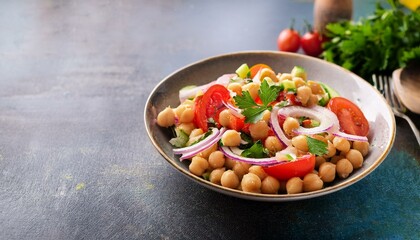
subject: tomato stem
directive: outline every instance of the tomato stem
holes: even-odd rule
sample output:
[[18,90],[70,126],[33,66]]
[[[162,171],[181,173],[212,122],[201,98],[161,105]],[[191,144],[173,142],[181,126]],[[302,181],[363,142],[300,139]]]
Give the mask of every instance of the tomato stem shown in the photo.
[[313,31],[314,31],[312,26],[305,18],[304,22],[308,32],[313,33]]

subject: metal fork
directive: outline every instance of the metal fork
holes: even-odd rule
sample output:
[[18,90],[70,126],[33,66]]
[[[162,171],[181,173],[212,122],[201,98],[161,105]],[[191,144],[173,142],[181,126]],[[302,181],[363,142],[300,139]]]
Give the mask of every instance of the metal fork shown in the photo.
[[399,99],[396,95],[394,91],[394,86],[392,77],[388,76],[378,75],[373,75],[372,78],[374,85],[383,95],[390,106],[395,116],[397,116],[401,118],[404,118],[409,124],[413,131],[419,145],[420,147],[420,136],[419,131],[415,125],[412,121],[405,113],[407,110],[406,108]]

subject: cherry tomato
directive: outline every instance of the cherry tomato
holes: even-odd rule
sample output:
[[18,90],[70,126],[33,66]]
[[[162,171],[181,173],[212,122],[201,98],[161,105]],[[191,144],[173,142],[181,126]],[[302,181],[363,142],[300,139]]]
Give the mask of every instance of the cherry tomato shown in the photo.
[[367,136],[369,132],[369,124],[363,113],[358,106],[353,103],[347,99],[342,97],[334,97],[328,102],[327,108],[336,114],[339,121],[340,126],[341,130],[345,132],[345,133],[362,136]]
[[271,67],[265,64],[259,63],[261,64],[256,64],[251,67],[250,70],[250,74],[251,72],[250,78],[254,78],[254,77],[258,72],[259,71],[261,70],[259,69],[267,68],[271,70],[272,70]]
[[316,31],[311,31],[304,34],[301,39],[301,44],[302,48],[306,54],[311,56],[318,57],[323,51],[322,46],[323,40],[320,34]]
[[240,131],[244,128],[245,123],[245,119],[244,117],[240,118],[235,116],[232,116],[230,119],[229,126],[230,128],[235,130],[239,132]]
[[298,158],[294,161],[289,162],[285,162],[270,166],[264,167],[264,171],[269,175],[274,177],[281,181],[287,180],[293,177],[304,177],[308,173],[312,172],[315,166],[315,155],[309,154]]
[[291,28],[289,28],[282,31],[281,31],[278,37],[277,42],[278,49],[281,51],[293,52],[297,52],[299,50],[300,44],[300,37],[299,33]]
[[229,101],[230,97],[230,93],[223,85],[215,84],[206,91],[203,96],[197,97],[195,101],[195,110],[194,123],[205,132],[209,131],[208,130],[208,118],[215,118],[216,115],[219,109],[223,106],[223,102]]

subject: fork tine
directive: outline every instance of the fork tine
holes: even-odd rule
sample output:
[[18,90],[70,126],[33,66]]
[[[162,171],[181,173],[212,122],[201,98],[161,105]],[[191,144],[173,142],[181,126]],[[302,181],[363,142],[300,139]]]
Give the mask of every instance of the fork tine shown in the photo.
[[390,92],[388,81],[388,78],[383,76],[381,76],[379,77],[380,81],[379,81],[382,86],[384,96],[388,103],[389,104],[392,106],[394,105],[392,105],[391,96],[392,96]]
[[389,78],[389,79],[391,95],[392,95],[393,106],[398,108],[400,111],[405,112],[406,112],[406,108],[402,103],[397,95],[396,95],[394,87],[395,87],[394,83],[392,82],[394,81],[392,77]]

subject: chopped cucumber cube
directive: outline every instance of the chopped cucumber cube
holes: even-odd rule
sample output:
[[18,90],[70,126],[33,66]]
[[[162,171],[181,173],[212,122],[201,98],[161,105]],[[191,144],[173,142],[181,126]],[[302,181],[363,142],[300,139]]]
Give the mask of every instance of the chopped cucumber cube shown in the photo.
[[281,82],[283,86],[286,91],[292,91],[296,90],[296,86],[294,82],[290,80],[284,80]]
[[241,65],[236,71],[236,72],[240,78],[244,79],[245,78],[249,77],[250,73],[250,70],[247,64],[245,63]]
[[296,66],[292,69],[291,74],[294,77],[298,77],[302,78],[305,82],[307,79],[307,75],[306,71],[303,67],[297,66]]

